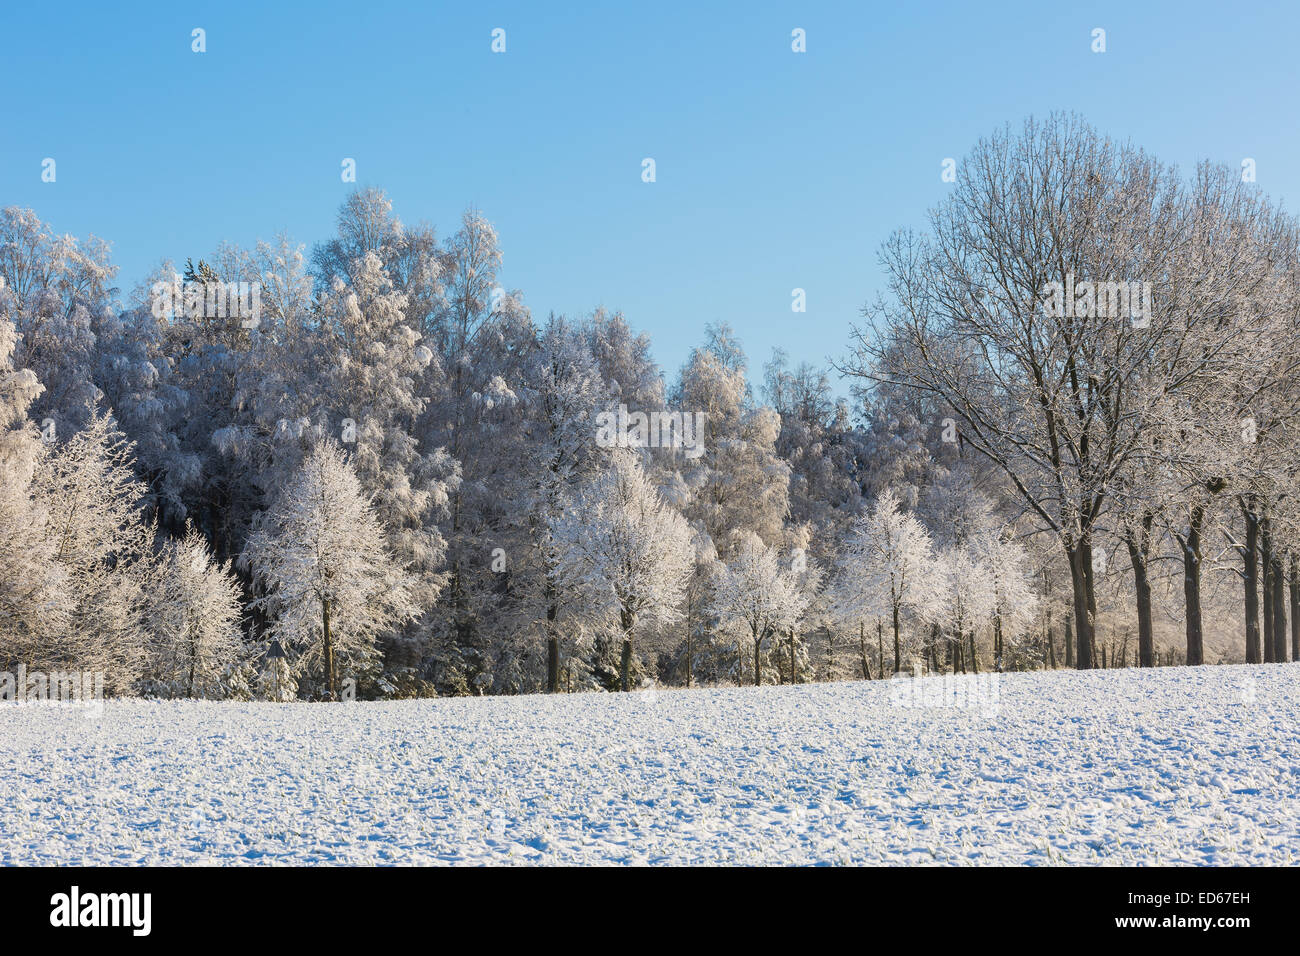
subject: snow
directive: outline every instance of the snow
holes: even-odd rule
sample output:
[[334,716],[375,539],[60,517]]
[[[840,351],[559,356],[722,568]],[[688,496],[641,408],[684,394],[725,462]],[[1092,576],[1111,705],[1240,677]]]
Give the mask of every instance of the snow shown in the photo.
[[653,689],[629,694],[316,704],[108,701],[98,715],[74,709],[4,703],[0,712],[0,864],[284,864],[573,863],[1292,864],[1300,861],[1300,664],[1000,675],[996,706],[902,707],[890,682],[689,690]]

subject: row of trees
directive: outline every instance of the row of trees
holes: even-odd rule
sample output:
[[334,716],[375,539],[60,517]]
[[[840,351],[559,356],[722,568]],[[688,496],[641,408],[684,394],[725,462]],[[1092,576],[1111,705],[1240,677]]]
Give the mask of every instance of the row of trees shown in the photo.
[[1293,373],[1300,358],[1300,284],[1297,223],[1230,168],[1202,164],[1189,180],[1139,149],[1107,140],[1077,117],[1059,115],[987,138],[967,158],[953,193],[931,213],[926,231],[895,233],[881,253],[890,289],[865,311],[871,321],[856,331],[853,355],[840,367],[872,390],[905,389],[956,421],[962,443],[996,473],[1023,510],[1026,533],[1051,536],[1069,577],[1078,667],[1094,666],[1100,568],[1118,551],[1131,567],[1140,662],[1149,667],[1157,657],[1151,580],[1155,566],[1171,554],[1181,565],[1187,663],[1206,660],[1202,586],[1205,565],[1233,554],[1244,590],[1244,652],[1246,661],[1286,661],[1285,583],[1292,583],[1292,656],[1300,656],[1297,587],[1296,423],[1300,400]]
[[[56,236],[27,209],[0,212],[0,533],[0,663],[104,670],[115,693],[337,695],[348,677],[368,696],[632,687],[647,679],[684,683],[879,677],[917,661],[954,668],[1154,663],[1211,659],[1286,660],[1285,586],[1290,583],[1292,642],[1300,641],[1292,465],[1295,224],[1227,171],[1203,166],[1189,184],[1140,151],[1110,143],[1070,116],[981,142],[925,235],[897,234],[883,250],[890,283],[838,369],[856,383],[851,402],[835,397],[829,370],[774,355],[755,384],[732,329],[714,325],[671,383],[650,360],[650,343],[615,313],[533,321],[519,293],[498,286],[501,254],[491,225],[472,210],[449,239],[399,220],[379,190],[358,190],[341,206],[336,236],[308,253],[284,237],[246,251],[229,245],[184,272],[191,284],[256,283],[262,308],[254,322],[201,308],[161,311],[150,291],[175,275],[169,261],[124,297],[103,243]],[[599,441],[598,415],[614,410],[704,413],[698,447]]]

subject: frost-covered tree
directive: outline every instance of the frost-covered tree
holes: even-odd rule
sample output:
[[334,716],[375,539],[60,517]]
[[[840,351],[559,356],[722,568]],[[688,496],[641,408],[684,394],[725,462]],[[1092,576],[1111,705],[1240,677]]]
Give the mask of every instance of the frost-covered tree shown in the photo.
[[6,318],[6,308],[12,301],[5,289],[0,285],[0,661],[7,663],[29,663],[42,634],[61,632],[66,626],[66,609],[62,567],[53,561],[53,543],[46,530],[47,513],[32,496],[32,481],[42,453],[38,431],[27,417],[27,411],[42,389],[33,371],[14,368],[12,358],[15,346],[15,326]]
[[456,466],[443,449],[422,449],[416,431],[427,400],[420,392],[419,381],[434,360],[433,352],[420,342],[421,335],[405,320],[406,297],[394,289],[378,255],[372,252],[354,265],[351,285],[336,279],[332,292],[321,301],[321,312],[330,319],[334,354],[327,395],[343,440],[349,447],[352,464],[384,528],[389,548],[413,576],[414,598],[422,607],[431,607],[446,580],[442,567],[447,547],[436,521],[446,513],[450,483],[456,482]]
[[146,653],[147,623],[144,619],[144,598],[154,586],[153,534],[143,515],[148,488],[134,474],[130,446],[109,414],[95,411],[82,430],[55,444],[37,472],[32,489],[49,518],[46,527],[54,564],[63,572],[69,615],[66,626],[45,645],[46,663],[105,673],[105,689],[117,693],[129,691],[142,674]]
[[652,411],[662,408],[664,403],[664,384],[658,367],[652,359],[650,338],[645,334],[635,333],[621,312],[610,312],[598,307],[581,326],[606,388],[614,402],[625,404],[630,411]]
[[889,617],[892,623],[895,673],[902,668],[901,617],[903,610],[916,602],[925,582],[925,576],[933,561],[930,535],[916,518],[903,510],[899,496],[891,489],[885,489],[870,510],[854,523],[839,563],[837,602],[841,615],[858,622],[877,617]]
[[256,689],[262,698],[279,703],[289,702],[295,699],[298,693],[298,683],[287,658],[283,655],[267,658],[257,676]]
[[781,427],[775,450],[791,469],[789,494],[791,521],[810,523],[816,531],[811,546],[816,551],[820,542],[838,540],[861,503],[862,491],[859,481],[864,462],[858,461],[862,442],[851,426],[848,403],[835,400],[827,371],[804,362],[791,370],[784,350],[776,349],[765,367],[764,398],[780,417]]
[[991,621],[995,610],[993,576],[988,566],[966,547],[954,546],[938,552],[931,566],[920,609],[923,618],[947,633],[949,657],[955,667],[965,671],[968,650],[972,667],[977,671],[976,632]]
[[[1144,442],[1154,397],[1177,395],[1215,365],[1234,332],[1228,317],[1252,294],[1254,282],[1244,271],[1183,269],[1186,257],[1201,246],[1175,171],[1139,149],[1104,137],[1076,116],[1054,115],[1043,122],[1028,120],[1020,133],[1005,129],[979,143],[962,168],[972,171],[931,215],[926,234],[898,232],[881,251],[891,295],[867,310],[872,322],[857,335],[855,358],[845,369],[856,376],[913,390],[951,408],[963,444],[997,468],[1041,529],[1055,535],[1070,566],[1080,667],[1090,667],[1096,599],[1092,570],[1093,536],[1108,509],[1117,478]],[[1189,328],[1204,331],[1210,349],[1180,349]],[[1170,346],[1183,361],[1154,366],[1149,359]]]
[[638,455],[630,449],[614,449],[610,467],[585,485],[573,506],[554,525],[554,534],[566,554],[561,576],[571,588],[588,596],[593,612],[606,617],[622,637],[619,685],[623,691],[629,691],[635,639],[640,630],[658,624],[669,624],[681,619],[683,595],[693,566],[694,548],[691,527],[666,501],[647,476]]
[[166,330],[147,305],[118,313],[105,308],[92,325],[96,340],[94,376],[104,404],[111,408],[122,432],[133,443],[137,471],[150,489],[149,505],[163,527],[177,528],[183,523],[185,491],[194,489],[200,481],[200,457],[181,449],[177,431],[186,411],[189,396],[176,383],[172,364],[164,346]]
[[1009,637],[1014,646],[1036,621],[1038,614],[1038,598],[1031,579],[1030,557],[1023,546],[1013,538],[1009,528],[1001,532],[982,534],[971,546],[986,573],[991,592],[991,621],[993,633],[993,650],[996,670],[1003,670],[1006,652],[1005,643]]
[[595,414],[602,399],[602,383],[594,359],[579,332],[562,320],[552,317],[542,331],[531,371],[533,386],[528,393],[528,435],[535,450],[527,459],[524,470],[529,474],[528,524],[539,561],[537,573],[543,597],[547,645],[547,691],[553,693],[559,690],[560,643],[559,626],[562,552],[554,531],[570,503],[578,481],[590,472],[600,453],[593,439]]
[[809,596],[793,568],[783,566],[776,549],[768,546],[756,534],[749,533],[741,536],[735,543],[732,556],[723,567],[715,585],[711,609],[722,629],[738,629],[748,637],[753,647],[756,686],[762,683],[763,643],[771,637],[794,628],[809,603]]
[[685,686],[691,687],[696,670],[696,658],[701,640],[706,636],[710,623],[716,623],[710,612],[708,599],[717,576],[721,568],[713,540],[701,529],[696,527],[692,538],[694,553],[692,572],[688,578],[685,593],[685,639],[683,651],[684,675]]
[[687,510],[689,517],[701,521],[723,555],[729,554],[731,534],[749,530],[771,545],[779,547],[789,509],[790,467],[775,451],[781,424],[780,416],[769,407],[753,407],[747,400],[748,389],[743,366],[738,367],[733,353],[730,362],[707,347],[695,350],[683,369],[672,399],[680,412],[705,415],[702,455],[683,464],[683,476],[694,497]]
[[21,338],[15,357],[16,365],[33,370],[45,389],[30,409],[37,422],[52,422],[55,432],[69,433],[85,424],[100,394],[95,375],[97,340],[95,324],[108,313],[109,299],[115,290],[110,288],[116,269],[110,262],[108,244],[92,236],[84,243],[69,235],[58,236],[29,209],[10,207],[0,210],[0,276],[12,294],[10,316]]
[[[805,634],[832,624],[833,614],[826,586],[828,579],[827,568],[809,553],[813,526],[804,524],[791,527],[787,533],[789,570],[795,585],[804,599],[802,609],[785,630],[785,644],[789,652],[789,678],[791,683],[800,683],[800,674],[808,674],[810,667],[809,647],[805,639]],[[784,665],[778,663],[778,675],[781,682],[785,681]]]
[[470,209],[441,252],[439,279],[442,291],[425,323],[425,343],[432,350],[439,376],[426,375],[431,395],[420,436],[424,448],[443,448],[460,469],[458,481],[449,481],[447,515],[441,526],[447,542],[447,589],[431,623],[442,680],[457,687],[487,688],[515,686],[502,673],[515,668],[515,655],[501,645],[499,623],[501,577],[490,570],[491,546],[505,536],[522,551],[529,546],[526,534],[520,533],[514,504],[526,493],[519,466],[519,449],[525,446],[521,394],[526,386],[523,370],[536,343],[534,327],[519,294],[497,285],[502,255],[496,231],[483,215]]
[[335,442],[326,439],[304,461],[297,474],[258,523],[241,559],[253,572],[264,593],[254,603],[271,618],[267,635],[296,651],[299,671],[321,666],[329,699],[338,699],[339,664],[361,669],[375,660],[377,636],[415,616],[420,610],[411,597],[417,584],[390,552],[377,515],[346,455]]
[[169,542],[163,548],[158,574],[148,597],[149,621],[152,637],[150,672],[154,690],[173,696],[221,697],[221,680],[226,673],[240,662],[243,646],[240,624],[240,587],[228,563],[216,563],[204,537],[188,526],[183,537]]

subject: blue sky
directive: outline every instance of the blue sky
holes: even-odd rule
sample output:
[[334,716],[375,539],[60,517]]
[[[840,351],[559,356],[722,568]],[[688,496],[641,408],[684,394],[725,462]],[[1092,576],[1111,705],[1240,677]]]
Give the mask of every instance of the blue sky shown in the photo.
[[[656,359],[673,376],[708,322],[729,321],[745,345],[755,378],[775,345],[817,363],[842,353],[860,306],[880,288],[877,247],[895,227],[922,225],[926,210],[946,194],[939,167],[1000,125],[1058,109],[1077,110],[1097,127],[1187,169],[1203,157],[1233,164],[1254,157],[1260,186],[1292,208],[1300,183],[1300,124],[1296,123],[1298,5],[1285,3],[933,3],[402,4],[381,2],[225,3],[7,4],[0,14],[6,93],[0,113],[0,203],[30,206],[58,231],[109,238],[127,291],[160,259],[207,255],[223,238],[246,245],[284,230],[307,246],[331,234],[338,204],[351,187],[339,179],[342,158],[356,158],[359,184],[386,188],[405,222],[431,221],[445,237],[472,204],[494,221],[503,243],[505,285],[520,288],[535,315],[616,307],[654,339]],[[194,27],[206,29],[207,53],[190,52]],[[794,287],[806,289],[807,313],[790,311]],[[791,30],[806,30],[807,53],[791,52]],[[45,156],[57,160],[57,182],[40,181]],[[656,160],[657,182],[641,182],[644,157]],[[1106,53],[1090,50],[1095,27],[1106,29]],[[493,54],[491,32],[506,30],[506,53]]]

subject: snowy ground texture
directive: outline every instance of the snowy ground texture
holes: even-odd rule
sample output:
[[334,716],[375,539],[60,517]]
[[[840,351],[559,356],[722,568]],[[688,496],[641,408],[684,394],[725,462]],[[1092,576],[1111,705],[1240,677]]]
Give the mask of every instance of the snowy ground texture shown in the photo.
[[98,718],[65,708],[0,704],[0,864],[89,864],[768,863],[1048,864],[1077,863],[1293,864],[1300,861],[1300,664],[1002,675],[995,706],[940,706],[937,693],[919,695],[904,707],[890,682],[539,697],[313,705],[109,701]]

